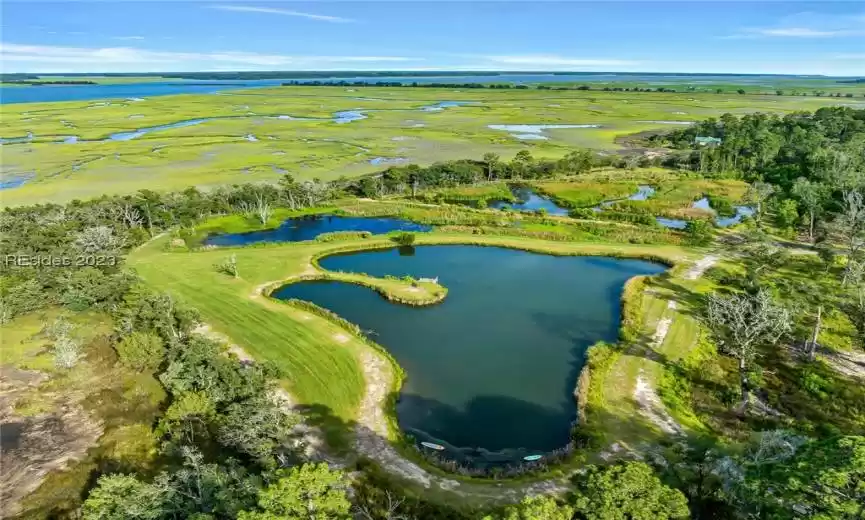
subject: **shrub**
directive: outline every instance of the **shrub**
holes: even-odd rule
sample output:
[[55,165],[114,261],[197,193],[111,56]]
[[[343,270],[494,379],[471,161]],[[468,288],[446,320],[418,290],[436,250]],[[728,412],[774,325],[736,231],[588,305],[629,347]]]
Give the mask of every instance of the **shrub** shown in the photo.
[[144,332],[133,332],[118,343],[116,349],[119,357],[122,364],[139,371],[147,369],[155,369],[161,364],[165,354],[165,348],[160,337],[152,333]]
[[80,344],[75,340],[66,336],[58,338],[54,345],[54,358],[55,366],[59,368],[68,369],[73,368],[78,362],[82,356]]
[[410,246],[415,243],[416,237],[414,233],[405,232],[401,232],[391,237],[392,241],[401,246]]
[[371,237],[372,233],[368,231],[339,231],[337,232],[329,232],[318,235],[315,240],[319,242],[326,242],[326,243],[345,240],[362,239],[367,239]]
[[685,230],[688,237],[688,241],[693,245],[700,246],[704,246],[710,244],[713,238],[713,231],[712,226],[708,221],[702,220],[691,220],[687,222]]
[[731,200],[723,196],[711,195],[707,195],[707,199],[710,207],[716,211],[719,216],[726,217],[733,217],[736,213],[736,209]]

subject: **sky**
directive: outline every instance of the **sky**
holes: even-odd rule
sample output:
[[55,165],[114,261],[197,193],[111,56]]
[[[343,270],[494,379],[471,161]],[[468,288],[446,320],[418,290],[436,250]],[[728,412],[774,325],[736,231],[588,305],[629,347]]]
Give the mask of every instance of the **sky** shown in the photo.
[[697,0],[672,2],[560,1],[359,1],[281,2],[247,0],[77,1],[3,0],[0,6],[0,69],[4,72],[146,72],[276,70],[438,70],[595,71],[785,74],[865,75],[865,2],[752,2],[740,1],[708,2]]

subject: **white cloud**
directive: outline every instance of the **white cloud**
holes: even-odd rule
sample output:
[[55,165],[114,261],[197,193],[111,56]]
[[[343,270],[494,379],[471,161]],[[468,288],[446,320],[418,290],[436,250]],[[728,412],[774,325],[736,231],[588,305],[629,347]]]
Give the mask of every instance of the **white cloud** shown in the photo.
[[243,12],[270,14],[285,16],[301,17],[313,20],[337,23],[348,23],[355,22],[355,20],[341,17],[315,14],[278,8],[248,6],[232,5],[211,5],[206,8],[228,11]]
[[744,28],[731,35],[724,37],[726,39],[786,38],[831,38],[861,35],[865,34],[865,15],[861,14],[847,15],[831,15],[807,12],[790,15],[781,19],[774,26]]
[[820,30],[804,27],[787,27],[785,28],[768,28],[748,29],[745,33],[756,35],[771,37],[813,38],[829,38],[853,34],[853,31],[845,30]]
[[126,47],[86,48],[0,43],[0,62],[6,72],[82,72],[161,71],[179,71],[227,68],[234,70],[254,70],[262,67],[289,70],[323,70],[355,67],[359,64],[378,64],[378,68],[385,68],[394,63],[419,61],[423,59],[397,56],[321,56],[270,54],[236,51],[190,52],[160,51]]
[[119,36],[117,37],[113,37],[113,39],[120,40],[130,41],[135,40],[142,40],[146,39],[142,36]]
[[536,70],[540,70],[552,67],[611,67],[632,65],[637,62],[627,60],[615,59],[606,59],[565,57],[556,55],[493,55],[491,56],[484,56],[483,59],[499,64],[506,65],[531,66]]

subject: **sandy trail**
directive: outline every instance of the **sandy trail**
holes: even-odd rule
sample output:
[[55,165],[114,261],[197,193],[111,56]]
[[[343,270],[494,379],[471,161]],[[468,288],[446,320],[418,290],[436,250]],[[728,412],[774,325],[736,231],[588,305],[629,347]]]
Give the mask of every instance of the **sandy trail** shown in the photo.
[[695,280],[699,278],[720,259],[715,255],[708,255],[693,264],[689,270],[684,275],[685,280]]

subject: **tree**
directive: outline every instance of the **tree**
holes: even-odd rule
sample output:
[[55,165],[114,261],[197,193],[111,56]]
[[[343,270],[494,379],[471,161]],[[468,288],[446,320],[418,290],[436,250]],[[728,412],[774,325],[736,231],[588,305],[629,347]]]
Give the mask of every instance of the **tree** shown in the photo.
[[157,430],[161,435],[166,436],[176,446],[188,445],[193,446],[197,444],[201,445],[210,438],[210,427],[218,415],[214,404],[204,392],[187,392],[175,396],[174,400],[165,412],[159,423]]
[[790,199],[783,199],[777,208],[777,215],[776,215],[778,226],[783,229],[792,231],[799,218],[798,207],[797,201]]
[[341,472],[329,470],[326,464],[307,464],[287,470],[277,470],[276,480],[258,493],[258,511],[241,511],[237,520],[279,520],[283,519],[336,520],[351,519],[351,505],[346,495],[346,491]]
[[67,336],[59,337],[55,342],[53,350],[55,366],[59,368],[70,369],[74,367],[83,356],[80,344],[77,340]]
[[593,156],[591,150],[576,150],[570,152],[563,158],[557,162],[557,170],[567,173],[578,174],[587,172],[591,169],[593,162]]
[[223,261],[215,266],[217,271],[227,274],[235,278],[239,278],[239,273],[237,263],[236,255],[232,254]]
[[816,219],[821,209],[826,196],[826,188],[823,184],[812,182],[805,178],[799,177],[795,182],[792,189],[792,194],[799,199],[804,209],[808,212],[809,222],[809,239],[812,244],[816,243],[814,232]]
[[148,332],[135,331],[123,338],[116,346],[116,350],[121,363],[138,371],[150,370],[154,370],[159,367],[163,360],[165,355],[165,348],[162,339],[154,333]]
[[766,200],[776,192],[776,188],[774,185],[767,183],[759,181],[752,183],[746,195],[746,199],[755,205],[755,216],[758,223],[763,213],[763,206]]
[[116,236],[113,229],[107,226],[97,226],[85,229],[74,236],[74,246],[83,254],[111,254],[119,252],[126,243],[122,238]]
[[854,190],[843,191],[841,212],[832,225],[841,237],[847,250],[847,266],[844,271],[842,286],[847,284],[850,273],[851,263],[856,259],[859,252],[865,244],[865,201],[861,192]]
[[780,519],[805,517],[821,520],[858,520],[865,517],[865,436],[845,436],[822,440],[809,440],[790,447],[783,456],[761,461],[747,461],[744,465],[743,486],[745,491],[743,499],[750,503],[750,509],[761,512],[761,518]]
[[401,246],[410,246],[414,244],[417,236],[413,233],[405,232],[401,232],[391,237],[392,241]]
[[690,220],[686,223],[685,231],[688,236],[688,241],[692,244],[698,246],[705,246],[711,243],[714,235],[712,224],[705,220],[701,219],[696,219]]
[[98,480],[96,486],[90,493],[83,505],[82,511],[84,520],[158,520],[164,517],[164,505],[165,497],[161,490],[152,484],[145,483],[130,475],[114,474],[101,476]]
[[721,349],[738,360],[741,394],[741,409],[745,410],[750,402],[750,390],[749,371],[752,364],[759,355],[759,348],[776,341],[790,330],[790,317],[787,310],[774,304],[769,294],[761,289],[754,295],[747,294],[724,296],[714,293],[709,296],[706,317],[707,323],[712,330]]
[[526,497],[521,503],[505,507],[500,514],[492,516],[487,516],[482,520],[572,520],[574,513],[574,508],[568,504],[559,504],[553,497],[547,496]]
[[499,154],[491,153],[487,153],[483,155],[482,161],[486,164],[487,172],[487,180],[492,181],[495,169],[499,162],[500,158]]
[[657,520],[687,518],[689,514],[686,498],[682,493],[663,484],[650,467],[644,463],[632,461],[606,467],[589,466],[585,474],[575,477],[574,505],[576,513],[587,520],[609,520],[616,519]]
[[268,221],[273,212],[272,208],[268,200],[267,201],[262,193],[258,193],[256,197],[255,208],[255,212],[261,224],[263,225],[267,224]]
[[296,423],[296,419],[284,410],[280,402],[271,397],[260,397],[241,402],[230,404],[223,412],[217,432],[217,439],[222,445],[234,448],[243,453],[250,455],[265,467],[274,466],[277,461],[285,461],[296,447],[292,445],[292,428]]

